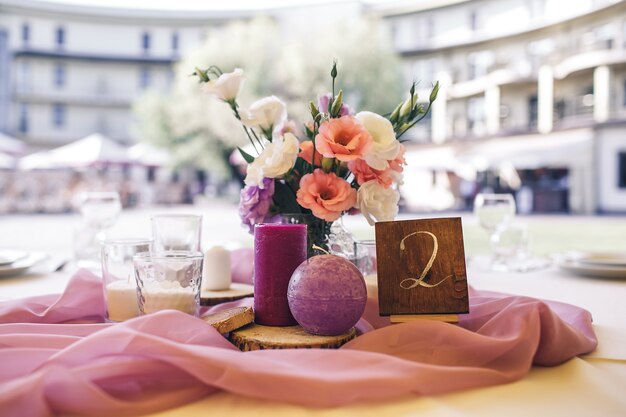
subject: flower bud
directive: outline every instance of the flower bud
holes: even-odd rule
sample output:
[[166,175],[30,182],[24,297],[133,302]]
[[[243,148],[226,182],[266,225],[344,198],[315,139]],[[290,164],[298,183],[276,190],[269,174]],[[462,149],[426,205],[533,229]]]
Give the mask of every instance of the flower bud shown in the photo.
[[337,62],[335,61],[334,60],[333,65],[331,72],[331,76],[333,79],[337,77]]
[[409,97],[403,104],[400,110],[400,117],[405,118],[411,113],[414,107],[417,103],[417,94],[414,94]]
[[392,124],[397,122],[399,117],[400,110],[402,106],[403,103],[399,103],[401,104],[398,104],[391,114],[389,118],[389,119]]
[[343,92],[341,89],[332,104],[332,106],[329,113],[333,116],[337,116],[339,113],[341,109],[341,107],[343,103]]
[[201,82],[208,82],[209,80],[209,78],[207,74],[207,71],[204,71],[197,67],[195,67],[194,75],[196,75],[200,78]]
[[431,103],[434,102],[437,97],[439,90],[440,86],[438,80],[433,87],[429,99]]
[[312,101],[309,103],[310,107],[311,115],[313,119],[314,120],[315,120],[319,113],[319,111],[318,109]]

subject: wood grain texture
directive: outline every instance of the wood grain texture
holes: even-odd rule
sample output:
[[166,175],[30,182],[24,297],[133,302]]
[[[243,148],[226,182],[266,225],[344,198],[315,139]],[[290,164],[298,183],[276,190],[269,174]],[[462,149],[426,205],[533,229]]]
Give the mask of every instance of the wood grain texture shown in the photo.
[[227,333],[247,325],[254,321],[254,315],[252,307],[236,307],[215,313],[209,314],[202,317],[203,320],[212,326],[221,333]]
[[[380,315],[384,316],[397,315],[437,314],[460,314],[469,312],[469,303],[461,218],[440,218],[436,219],[412,220],[375,223],[376,241],[378,288]],[[404,240],[404,251],[400,248]]]
[[201,290],[200,304],[204,306],[212,306],[226,302],[233,301],[252,296],[254,293],[254,289],[253,285],[238,283],[232,283],[230,288],[227,290],[217,291]]
[[260,350],[269,349],[291,349],[314,348],[338,348],[356,336],[356,329],[354,328],[343,334],[336,336],[319,336],[308,333],[299,326],[277,327],[265,326],[252,324],[234,331],[230,333],[230,341],[242,351]]

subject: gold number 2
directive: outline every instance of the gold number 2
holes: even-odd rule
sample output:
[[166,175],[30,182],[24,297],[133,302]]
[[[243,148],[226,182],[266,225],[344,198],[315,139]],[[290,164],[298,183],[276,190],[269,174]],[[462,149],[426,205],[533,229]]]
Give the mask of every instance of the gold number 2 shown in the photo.
[[405,251],[405,240],[412,236],[415,236],[419,234],[424,234],[431,237],[434,245],[432,254],[426,266],[417,279],[415,278],[406,278],[400,282],[400,287],[408,290],[420,286],[426,288],[433,288],[438,286],[454,275],[447,276],[435,284],[430,284],[424,281],[426,276],[430,270],[437,256],[438,250],[438,239],[433,233],[426,231],[418,231],[407,235],[400,241],[400,250]]

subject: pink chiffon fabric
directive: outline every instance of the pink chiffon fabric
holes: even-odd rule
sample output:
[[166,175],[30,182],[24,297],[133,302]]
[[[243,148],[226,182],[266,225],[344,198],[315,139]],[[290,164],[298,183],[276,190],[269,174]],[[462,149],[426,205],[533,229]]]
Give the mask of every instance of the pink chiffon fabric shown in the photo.
[[[575,356],[593,351],[597,344],[589,312],[575,306],[471,289],[471,312],[456,325],[426,320],[393,325],[378,315],[377,300],[369,299],[363,319],[358,324],[361,335],[337,350],[308,349],[241,352],[202,320],[176,311],[163,311],[117,324],[103,323],[104,305],[100,278],[86,271],[79,271],[72,278],[63,294],[36,297],[0,303],[0,416],[49,416],[60,413],[100,416],[141,414],[179,406],[220,390],[244,396],[316,407],[338,406],[359,401],[384,400],[409,395],[431,395],[510,382],[525,377],[532,365],[551,366],[560,364]],[[234,281],[251,282],[252,253],[242,250],[234,253]],[[251,305],[251,298],[214,307],[211,312],[238,305]]]

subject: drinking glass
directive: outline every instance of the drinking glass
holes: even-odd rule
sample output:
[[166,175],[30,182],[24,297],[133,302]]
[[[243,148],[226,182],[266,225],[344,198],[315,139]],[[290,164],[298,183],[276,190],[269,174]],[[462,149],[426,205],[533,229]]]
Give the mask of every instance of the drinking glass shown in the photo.
[[111,227],[115,222],[122,209],[119,194],[116,192],[86,192],[79,195],[78,200],[78,207],[84,221],[87,225],[101,230]]
[[81,214],[82,220],[80,226],[76,228],[74,235],[74,256],[78,266],[93,269],[99,268],[100,260],[100,243],[105,240],[107,229],[114,225],[122,209],[118,192],[86,192],[79,195],[77,201],[78,210]]
[[493,269],[508,271],[509,270],[521,271],[523,269],[528,257],[529,237],[526,225],[518,223],[511,223],[498,228],[491,237],[491,243],[492,251],[494,256],[492,266]]
[[362,240],[354,242],[354,263],[364,277],[367,288],[368,294],[373,295],[377,293],[377,268],[376,245],[376,240]]
[[[510,223],[514,217],[516,211],[515,202],[511,194],[489,194],[481,193],[476,196],[474,204],[474,212],[479,222],[480,226],[486,230],[489,234],[491,243],[493,242],[494,236],[498,229]],[[492,268],[497,265],[497,257],[493,250],[492,245]]]
[[201,250],[201,234],[202,216],[189,214],[169,214],[165,215],[156,215],[151,218],[152,230],[154,242],[154,249],[156,252],[169,251],[180,251],[197,252]]
[[202,273],[203,256],[201,252],[181,251],[167,251],[158,253],[140,253],[133,257],[135,275],[138,291],[139,310],[143,315],[166,309],[172,309],[181,311],[185,313],[197,316],[199,308]]
[[134,275],[133,256],[139,253],[151,251],[152,241],[148,239],[117,239],[104,241],[101,249],[103,285],[107,321],[120,322],[138,316],[139,312],[136,281]]

